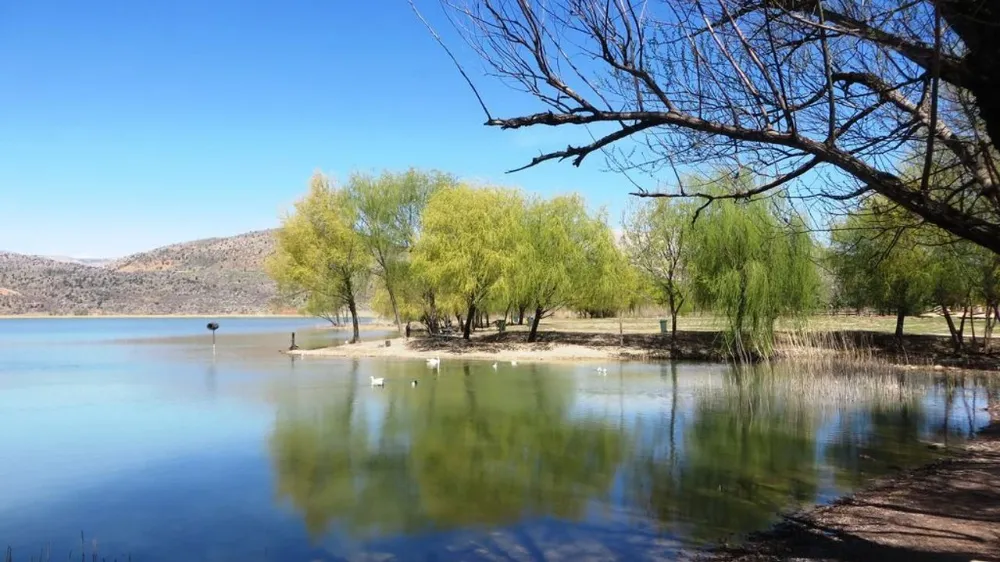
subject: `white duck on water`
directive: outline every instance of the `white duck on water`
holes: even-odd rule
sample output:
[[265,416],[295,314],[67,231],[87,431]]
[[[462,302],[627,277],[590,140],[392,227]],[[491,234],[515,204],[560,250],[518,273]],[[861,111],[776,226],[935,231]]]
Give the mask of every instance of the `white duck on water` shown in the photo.
[[428,367],[433,368],[438,368],[440,365],[440,358],[438,357],[433,357],[435,358],[427,359],[426,362]]
[[385,381],[384,377],[375,378],[374,376],[370,376],[370,382],[372,387],[385,387]]

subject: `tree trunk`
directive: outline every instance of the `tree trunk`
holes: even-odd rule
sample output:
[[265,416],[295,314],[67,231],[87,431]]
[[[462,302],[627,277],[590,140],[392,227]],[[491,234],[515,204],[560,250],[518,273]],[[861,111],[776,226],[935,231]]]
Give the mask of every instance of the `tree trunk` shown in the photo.
[[543,311],[541,307],[537,307],[535,311],[535,315],[532,321],[527,341],[530,342],[535,342],[537,338],[537,331]]
[[986,311],[985,320],[983,352],[985,353],[989,353],[991,348],[992,336],[994,328],[996,322],[994,314],[994,307],[996,306],[991,303],[986,303]]
[[395,293],[391,288],[389,283],[386,281],[386,289],[390,302],[394,317],[395,322],[397,326],[398,333],[403,334],[403,328],[400,317],[396,298]]
[[353,335],[351,343],[357,343],[360,339],[360,334],[358,317],[356,303],[353,294],[349,301],[349,309],[352,319]]
[[974,322],[975,318],[975,307],[973,304],[970,308],[969,324],[970,326],[972,341],[972,347],[975,351],[977,341]]
[[429,315],[427,326],[428,332],[432,334],[439,334],[438,315],[436,307],[436,302],[433,291],[428,293]]
[[623,309],[619,309],[618,313],[619,327],[619,345],[624,347],[623,323]]
[[966,318],[968,314],[968,305],[963,305],[963,311],[961,320],[959,326],[958,330],[959,336],[963,341],[963,347],[964,345],[964,329],[966,321]]
[[668,293],[670,312],[671,310],[671,339],[674,340],[676,339],[677,322],[677,313],[680,308],[676,301],[676,297],[672,291]]
[[468,312],[466,317],[466,321],[463,327],[463,338],[468,341],[470,338],[473,323],[475,322],[476,314],[476,308],[474,302],[469,304]]
[[517,325],[523,325],[524,321],[524,313],[526,312],[527,306],[525,305],[518,305],[517,312],[518,310],[518,316]]
[[903,331],[906,312],[902,307],[897,310],[897,316],[895,332],[895,338],[897,339],[897,343],[902,343]]
[[942,312],[946,320],[955,350],[959,351],[962,347],[961,335],[956,328],[953,320],[947,306],[942,304]]

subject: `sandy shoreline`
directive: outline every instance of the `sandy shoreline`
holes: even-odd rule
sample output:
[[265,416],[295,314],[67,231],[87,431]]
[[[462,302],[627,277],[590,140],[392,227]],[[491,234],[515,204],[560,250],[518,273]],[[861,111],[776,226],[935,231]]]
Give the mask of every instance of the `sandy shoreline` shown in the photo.
[[[450,348],[431,347],[415,348],[402,338],[390,339],[390,347],[385,347],[385,340],[373,341],[365,341],[355,344],[308,350],[295,350],[286,353],[302,356],[344,358],[428,359],[438,357],[443,360],[450,359],[539,362],[591,361],[619,360],[623,358],[623,354],[641,352],[641,350],[627,347],[599,348],[573,344],[537,344],[517,343],[507,344],[501,349],[460,348],[460,344]],[[411,344],[423,340],[410,340]]]

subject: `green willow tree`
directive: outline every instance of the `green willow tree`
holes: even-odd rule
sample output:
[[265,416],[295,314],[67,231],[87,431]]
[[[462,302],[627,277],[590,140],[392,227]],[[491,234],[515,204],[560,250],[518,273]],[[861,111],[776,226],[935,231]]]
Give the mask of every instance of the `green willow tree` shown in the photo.
[[[774,324],[778,318],[805,315],[815,304],[819,286],[819,276],[813,260],[815,251],[814,243],[801,219],[793,213],[785,220],[768,200],[741,201],[723,200],[704,209],[692,228],[689,266],[692,274],[692,294],[698,305],[722,314],[728,323],[727,338],[731,351],[736,357],[745,358],[769,355],[773,349]],[[747,176],[741,176],[734,181],[749,182]]]
[[363,174],[352,174],[345,188],[357,211],[354,227],[372,257],[374,274],[379,280],[398,330],[402,332],[402,317],[400,312],[402,287],[409,275],[409,254],[419,233],[422,212],[432,194],[440,189],[456,185],[456,180],[451,176],[438,172],[424,172],[412,169],[402,173],[385,172],[378,176]]
[[833,267],[843,291],[852,296],[855,306],[895,311],[897,317],[895,336],[902,339],[905,317],[920,313],[932,298],[934,264],[930,251],[925,245],[922,233],[904,216],[890,208],[884,200],[872,199],[835,228],[831,239],[832,245],[831,258]]
[[439,190],[430,199],[424,211],[422,233],[414,248],[413,261],[416,272],[441,296],[440,301],[449,304],[451,308],[460,303],[464,310],[463,337],[468,339],[480,308],[497,288],[503,276],[511,270],[517,249],[519,223],[523,214],[523,200],[518,192],[495,188],[477,188],[463,185]]
[[536,341],[540,321],[549,316],[556,310],[571,304],[579,295],[584,294],[595,270],[594,259],[603,259],[606,255],[590,256],[610,232],[603,222],[589,216],[583,199],[578,194],[545,200],[536,199],[528,202],[523,220],[519,222],[521,235],[517,247],[515,264],[507,280],[520,289],[516,293],[521,297],[514,302],[526,302],[535,309],[528,336],[529,343]]
[[647,301],[647,292],[639,271],[634,268],[625,254],[616,243],[614,235],[602,216],[596,220],[605,227],[599,228],[585,252],[586,270],[585,281],[582,285],[574,306],[577,311],[599,311],[616,314],[619,321],[619,343],[624,344],[623,317],[625,311],[635,309]]
[[623,245],[633,265],[646,277],[654,289],[655,301],[668,307],[671,317],[671,337],[676,337],[678,315],[686,303],[688,291],[688,271],[691,219],[694,210],[690,204],[668,199],[657,199],[653,201],[633,204],[626,212],[623,224]]
[[324,174],[317,173],[311,178],[309,192],[295,204],[295,211],[284,218],[276,234],[276,250],[266,263],[267,272],[276,282],[281,293],[287,295],[305,295],[307,303],[348,309],[351,316],[353,331],[352,342],[359,341],[358,297],[368,284],[371,260],[362,240],[353,227],[357,219],[357,212],[346,192],[335,188]]

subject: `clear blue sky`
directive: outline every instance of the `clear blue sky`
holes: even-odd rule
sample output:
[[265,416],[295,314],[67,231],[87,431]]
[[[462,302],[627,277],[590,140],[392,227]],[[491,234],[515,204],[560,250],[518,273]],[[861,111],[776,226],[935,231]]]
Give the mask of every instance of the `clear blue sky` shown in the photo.
[[[340,177],[353,170],[436,168],[470,178],[518,186],[545,194],[580,191],[594,207],[607,205],[616,223],[631,187],[625,177],[605,171],[600,155],[580,170],[559,162],[508,176],[503,171],[525,163],[543,147],[562,148],[576,136],[565,130],[503,132],[482,126],[484,116],[459,74],[403,0],[176,1],[38,1],[0,4],[0,251],[87,257],[115,257],[175,242],[277,226],[279,213],[304,191],[309,176],[317,167]],[[497,114],[537,107],[527,98],[483,77],[481,65],[469,68]],[[434,23],[446,29],[436,0],[418,3]]]

